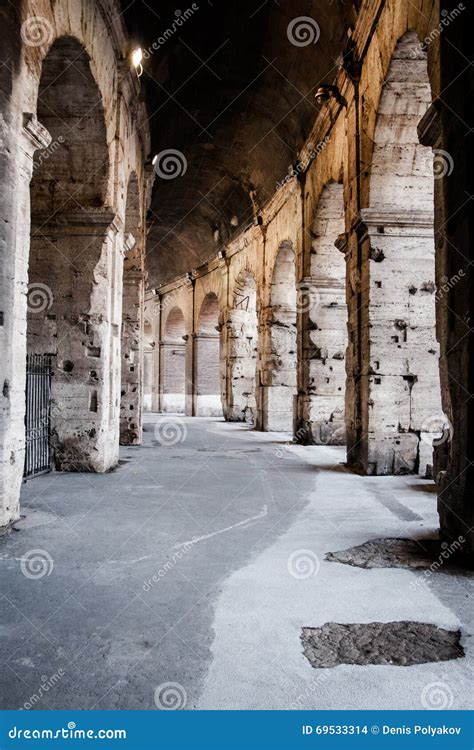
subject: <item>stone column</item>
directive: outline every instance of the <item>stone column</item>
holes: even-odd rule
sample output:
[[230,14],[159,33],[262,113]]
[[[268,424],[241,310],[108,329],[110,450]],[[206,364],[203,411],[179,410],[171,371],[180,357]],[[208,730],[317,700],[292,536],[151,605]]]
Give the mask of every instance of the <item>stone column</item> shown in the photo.
[[296,394],[296,313],[293,309],[271,306],[261,310],[261,320],[259,330],[259,338],[262,348],[262,353],[259,365],[259,383],[257,429],[265,431],[280,431],[294,433],[294,410]]
[[0,205],[2,220],[0,228],[0,349],[2,353],[0,360],[2,404],[0,415],[0,526],[4,526],[19,517],[19,497],[24,467],[25,449],[25,426],[26,340],[26,298],[28,279],[28,262],[30,242],[30,196],[29,187],[33,170],[33,157],[36,150],[45,148],[51,143],[51,136],[32,114],[24,113],[23,126],[19,133],[5,119],[0,130],[0,166],[2,177],[2,189],[0,193]]
[[186,324],[186,329],[191,333],[184,336],[185,346],[185,416],[195,416],[195,381],[196,375],[195,371],[194,348],[194,295],[195,283],[194,279],[188,277],[187,282],[187,303],[184,312]]
[[[363,209],[356,224],[360,253],[360,278],[350,281],[359,287],[361,302],[357,309],[358,347],[360,358],[360,371],[354,373],[361,393],[360,411],[355,420],[361,424],[361,435],[355,442],[353,433],[349,441],[349,463],[369,474],[394,474],[418,472],[424,476],[431,470],[433,437],[442,414],[438,370],[439,348],[435,337],[433,259],[434,249],[432,212],[412,210],[390,212],[376,209]],[[353,344],[355,319],[351,320]]]
[[226,419],[230,421],[244,421],[254,424],[257,414],[256,393],[257,349],[257,330],[253,331],[255,323],[251,312],[241,308],[233,308],[227,312],[226,318],[227,336],[228,387]]
[[30,302],[28,320],[28,352],[53,354],[51,443],[55,468],[64,471],[105,471],[116,463],[118,456],[118,411],[120,384],[119,371],[120,291],[116,287],[117,236],[119,231],[114,223],[114,214],[103,209],[50,216],[33,215],[32,222],[29,281],[30,295],[38,288],[48,297],[41,309]]
[[151,406],[152,412],[160,412],[160,383],[161,363],[160,359],[161,349],[160,345],[161,311],[159,302],[156,299],[152,307],[152,320],[154,344],[155,344],[152,354],[152,402]]
[[220,390],[222,407],[224,418],[228,420],[230,397],[230,374],[228,350],[229,349],[228,340],[229,329],[228,328],[228,311],[230,304],[229,297],[230,293],[229,282],[229,261],[225,256],[225,252],[221,251],[219,262],[219,266],[221,271],[222,297],[224,301],[224,309],[221,309],[218,325],[218,332],[220,339]]
[[304,385],[299,396],[301,421],[297,437],[302,442],[326,445],[344,445],[346,441],[345,418],[346,363],[347,333],[347,308],[345,302],[345,289],[343,280],[325,277],[307,277],[301,281],[301,308],[303,308],[303,355]]
[[[438,508],[441,536],[449,544],[460,545],[464,553],[474,554],[474,259],[474,215],[472,198],[474,194],[474,140],[472,128],[474,120],[474,78],[472,66],[459,69],[459,58],[471,55],[473,11],[472,4],[466,4],[462,17],[446,27],[440,37],[441,51],[441,80],[442,100],[436,100],[419,125],[420,140],[425,145],[434,147],[441,170],[435,182],[435,222],[437,266],[438,335],[441,347],[440,370],[444,410],[451,424],[450,441],[444,441],[440,448],[444,454],[438,462]],[[450,0],[446,7],[451,10],[458,6]]]
[[[144,343],[143,338],[143,319],[145,275],[141,270],[128,268],[125,257],[123,281],[123,305],[121,343],[121,384],[120,445],[138,445],[142,442],[143,374]],[[135,241],[129,236],[126,240],[127,253],[131,251]]]

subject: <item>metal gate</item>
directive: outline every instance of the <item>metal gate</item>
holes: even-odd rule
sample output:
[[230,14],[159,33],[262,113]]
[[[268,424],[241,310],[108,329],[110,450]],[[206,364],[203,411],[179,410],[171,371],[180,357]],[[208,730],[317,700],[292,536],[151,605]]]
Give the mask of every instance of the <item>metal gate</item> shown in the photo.
[[51,470],[50,436],[51,369],[51,355],[28,354],[26,370],[26,406],[25,423],[26,443],[24,477],[29,478]]

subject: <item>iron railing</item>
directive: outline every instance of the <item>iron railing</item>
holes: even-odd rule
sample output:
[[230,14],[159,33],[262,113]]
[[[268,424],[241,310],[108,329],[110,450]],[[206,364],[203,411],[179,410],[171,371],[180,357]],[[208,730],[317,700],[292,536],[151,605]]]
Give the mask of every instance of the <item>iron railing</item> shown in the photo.
[[26,370],[26,399],[25,432],[26,443],[24,477],[29,478],[51,470],[50,430],[51,414],[51,378],[52,370],[52,355],[28,354]]

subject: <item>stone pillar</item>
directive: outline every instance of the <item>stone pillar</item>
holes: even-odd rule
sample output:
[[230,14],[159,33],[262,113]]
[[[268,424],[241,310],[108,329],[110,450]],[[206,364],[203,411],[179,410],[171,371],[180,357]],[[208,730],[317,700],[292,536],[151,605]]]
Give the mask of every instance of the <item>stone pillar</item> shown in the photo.
[[418,472],[425,477],[432,464],[432,444],[442,412],[440,400],[438,369],[439,350],[435,335],[434,319],[433,238],[433,217],[430,211],[412,210],[390,212],[377,209],[363,209],[356,225],[360,257],[360,276],[349,280],[359,286],[361,302],[357,309],[357,320],[351,319],[352,339],[354,344],[354,326],[358,337],[357,347],[360,358],[360,371],[354,373],[361,394],[360,413],[355,416],[361,427],[360,436],[350,435],[348,458],[350,464],[368,474],[398,474]]
[[[32,217],[29,281],[28,352],[53,355],[51,443],[55,468],[64,471],[105,471],[115,464],[118,457],[119,343],[121,295],[117,285],[117,228],[114,223],[114,214],[103,210],[57,214],[52,218],[39,214]],[[38,289],[45,301],[39,308],[36,304],[34,294]]]
[[219,261],[219,265],[221,273],[221,282],[223,291],[224,309],[221,309],[217,328],[220,340],[220,391],[223,415],[226,420],[228,419],[230,398],[230,372],[228,352],[228,337],[229,333],[228,324],[228,308],[230,307],[229,268],[229,260],[225,257],[225,253],[221,250],[221,256]]
[[258,335],[254,312],[240,308],[233,308],[227,312],[226,320],[227,334],[228,385],[227,406],[225,416],[228,421],[243,421],[254,424],[257,416],[256,391],[256,384]]
[[[448,544],[457,543],[465,553],[474,554],[474,248],[474,214],[473,210],[474,180],[474,74],[473,66],[464,66],[463,59],[472,55],[472,31],[474,8],[467,2],[460,18],[445,27],[440,37],[440,60],[442,100],[437,100],[420,125],[419,131],[421,143],[435,147],[439,171],[435,184],[435,223],[437,266],[438,333],[441,349],[440,367],[444,410],[451,423],[451,441],[445,441],[441,447],[445,452],[438,477],[438,508],[441,536]],[[459,7],[453,0],[443,4],[448,13]]]
[[262,356],[259,363],[259,381],[257,429],[265,431],[294,432],[294,410],[296,394],[296,310],[280,306],[271,306],[261,310],[261,320],[259,328],[259,338],[262,348]]
[[196,375],[195,371],[194,330],[194,296],[195,282],[193,278],[188,278],[187,283],[187,303],[184,313],[186,321],[186,329],[192,333],[183,336],[185,343],[185,416],[195,416],[195,381]]
[[151,356],[152,358],[152,397],[151,408],[152,412],[160,412],[160,383],[161,363],[160,359],[161,349],[160,345],[161,307],[156,300],[152,307],[152,314],[151,318],[152,322],[154,346]]
[[[121,393],[120,416],[120,445],[138,445],[142,442],[143,379],[144,361],[143,313],[144,305],[145,275],[139,268],[130,268],[127,256],[124,263],[123,284],[123,306],[121,340]],[[130,253],[135,245],[135,239],[130,235],[125,239],[126,253]]]
[[33,170],[33,155],[37,149],[46,148],[51,140],[51,136],[32,114],[24,113],[23,118],[23,127],[18,134],[15,126],[9,126],[7,117],[0,131],[0,168],[2,176],[2,189],[0,193],[0,204],[2,220],[0,227],[0,351],[1,393],[2,407],[0,413],[0,528],[19,518],[19,498],[24,466],[25,450],[25,434],[26,326],[28,267],[30,240],[30,197],[29,186]]
[[325,445],[344,445],[346,441],[345,410],[347,327],[347,308],[345,302],[345,286],[343,280],[321,276],[303,279],[300,285],[303,313],[303,354],[304,386],[299,396],[300,402],[299,412],[301,419],[297,437],[302,442]]

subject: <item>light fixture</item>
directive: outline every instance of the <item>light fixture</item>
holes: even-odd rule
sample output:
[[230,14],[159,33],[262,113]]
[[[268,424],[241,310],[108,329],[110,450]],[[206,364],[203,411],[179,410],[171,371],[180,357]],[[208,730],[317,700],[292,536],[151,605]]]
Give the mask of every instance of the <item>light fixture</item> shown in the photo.
[[315,94],[315,98],[318,104],[322,105],[328,102],[332,98],[336,99],[337,102],[342,105],[347,105],[346,100],[342,96],[337,86],[326,84],[324,84],[319,86]]
[[132,58],[132,63],[136,69],[139,78],[143,73],[142,59],[143,59],[143,50],[139,47],[132,52],[131,60]]

